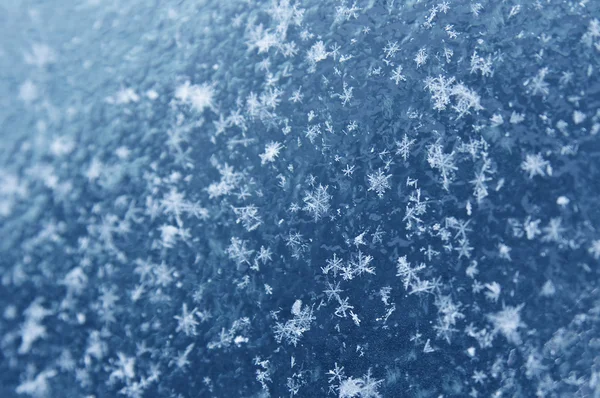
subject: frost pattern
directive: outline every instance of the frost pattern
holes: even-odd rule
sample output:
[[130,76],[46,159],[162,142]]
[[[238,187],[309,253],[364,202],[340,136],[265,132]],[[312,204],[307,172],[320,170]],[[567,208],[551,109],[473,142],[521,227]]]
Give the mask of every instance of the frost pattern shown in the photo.
[[0,248],[0,396],[5,397],[341,397],[600,397],[600,291],[597,287],[600,259],[598,62],[600,50],[600,1],[535,1],[263,0],[124,2],[90,0],[70,9],[34,1],[3,3],[0,42]]

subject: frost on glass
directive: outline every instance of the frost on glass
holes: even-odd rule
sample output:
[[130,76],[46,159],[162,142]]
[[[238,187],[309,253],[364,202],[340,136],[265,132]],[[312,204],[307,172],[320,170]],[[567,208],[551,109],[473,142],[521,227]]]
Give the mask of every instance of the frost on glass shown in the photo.
[[600,1],[256,0],[47,2],[26,0],[2,2],[0,13],[0,397],[359,397],[600,397],[600,213],[597,200],[600,196]]

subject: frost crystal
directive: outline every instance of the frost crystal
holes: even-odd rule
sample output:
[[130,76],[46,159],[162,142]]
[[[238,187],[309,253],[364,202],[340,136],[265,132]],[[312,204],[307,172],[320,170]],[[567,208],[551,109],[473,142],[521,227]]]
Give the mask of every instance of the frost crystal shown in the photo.
[[406,75],[405,77],[402,73],[402,69],[403,70],[401,65],[398,65],[393,71],[391,76],[390,79],[394,81],[396,85],[398,85],[400,81],[406,81]]
[[259,156],[263,165],[267,163],[274,162],[277,157],[278,157],[279,153],[283,147],[280,143],[276,142],[270,142],[265,146],[265,150],[264,153],[260,154]]
[[311,71],[314,71],[317,63],[324,60],[328,57],[328,53],[323,42],[324,41],[318,41],[311,47],[307,53],[307,59],[311,67]]
[[600,0],[554,1],[348,0],[88,1],[68,12],[40,1],[4,1],[0,27],[0,112],[0,395],[38,398],[88,396],[136,398],[197,396],[202,397],[600,397],[600,207],[600,78]]
[[305,206],[301,209],[310,214],[315,222],[317,221],[327,213],[330,207],[329,203],[332,197],[327,192],[328,186],[319,185],[315,190],[311,191],[307,191],[303,199]]
[[380,198],[383,197],[386,190],[391,188],[389,181],[392,175],[385,175],[379,168],[376,172],[367,175],[369,186],[368,191],[375,191]]
[[349,377],[342,380],[339,386],[339,398],[380,398],[381,394],[377,391],[383,382],[383,380],[372,379],[370,368],[366,375],[361,378],[357,378]]
[[518,329],[525,327],[525,325],[521,320],[520,312],[525,304],[520,305],[515,307],[509,306],[505,307],[499,312],[487,315],[488,319],[494,325],[494,333],[500,333],[509,341],[515,344],[520,344],[521,340]]
[[528,173],[528,176],[530,179],[537,175],[542,176],[546,176],[546,174],[550,169],[550,163],[541,156],[543,155],[539,154],[527,154],[525,159],[521,165],[521,169]]
[[296,346],[300,338],[306,332],[310,330],[312,321],[316,319],[313,314],[313,309],[307,305],[303,307],[301,301],[297,300],[292,307],[292,313],[294,317],[284,323],[277,322],[274,328],[275,337],[280,344],[284,340],[289,344]]
[[214,86],[206,83],[199,85],[193,85],[188,81],[187,81],[175,89],[175,98],[184,103],[190,106],[199,112],[203,112],[206,109],[215,110],[213,102],[215,94]]

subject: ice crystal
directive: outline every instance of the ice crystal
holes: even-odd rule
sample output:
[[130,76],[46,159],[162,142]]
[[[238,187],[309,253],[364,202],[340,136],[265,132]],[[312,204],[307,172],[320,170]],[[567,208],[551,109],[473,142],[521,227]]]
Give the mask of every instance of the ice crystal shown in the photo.
[[377,171],[368,175],[368,180],[369,186],[368,190],[376,192],[379,197],[383,197],[386,190],[391,188],[389,180],[392,176],[384,174],[382,170],[378,169]]

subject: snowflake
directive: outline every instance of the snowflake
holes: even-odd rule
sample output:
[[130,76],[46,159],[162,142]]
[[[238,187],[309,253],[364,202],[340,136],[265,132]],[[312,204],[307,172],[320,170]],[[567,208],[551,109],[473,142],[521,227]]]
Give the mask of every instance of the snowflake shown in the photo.
[[357,378],[349,377],[341,381],[339,387],[339,398],[352,398],[356,397],[365,398],[380,398],[381,396],[377,390],[383,382],[383,380],[372,379],[370,368],[366,375],[361,378]]
[[313,71],[317,63],[326,59],[329,55],[324,45],[323,41],[318,41],[309,49],[306,57]]
[[316,137],[318,137],[322,132],[318,123],[317,125],[313,125],[309,126],[305,132],[305,136],[308,138],[311,143],[314,143]]
[[400,81],[406,81],[406,76],[402,74],[402,71],[403,69],[401,65],[398,65],[393,71],[391,76],[390,79],[394,81],[396,85],[398,85]]
[[153,269],[155,285],[165,287],[169,286],[173,281],[174,277],[175,269],[166,265],[164,261],[160,265],[156,265]]
[[542,237],[542,241],[549,242],[559,242],[563,241],[562,235],[566,229],[561,226],[562,220],[559,216],[556,218],[552,218],[549,222],[547,226],[542,229],[545,235]]
[[415,62],[417,67],[418,68],[427,62],[428,56],[426,49],[427,48],[421,48],[417,53],[417,54],[414,59]]
[[[521,169],[527,172],[530,179],[537,175],[541,176],[545,176],[547,171],[551,170],[549,162],[547,160],[543,159],[542,155],[538,153],[539,154],[527,154],[525,159],[521,165]],[[548,174],[552,174],[549,171]]]
[[267,11],[267,12],[277,24],[277,31],[285,33],[287,31],[290,25],[301,26],[305,10],[298,7],[298,4],[293,4],[288,0],[277,0],[272,2],[271,6]]
[[515,307],[509,306],[505,307],[499,312],[487,315],[488,320],[494,325],[493,333],[500,333],[505,336],[507,340],[516,344],[520,343],[520,338],[517,329],[526,326],[521,322],[520,312],[524,305],[522,304]]
[[311,324],[316,318],[313,314],[313,309],[307,305],[302,308],[302,301],[297,299],[292,308],[292,313],[294,317],[286,322],[285,323],[277,322],[274,328],[275,338],[280,343],[284,340],[288,343],[296,346],[299,339],[306,331],[310,330]]
[[536,76],[526,80],[524,84],[527,88],[527,93],[530,95],[540,95],[545,96],[549,94],[549,84],[544,80],[549,71],[547,67],[546,67],[539,70]]
[[343,377],[344,379],[344,367],[339,367],[337,363],[337,361],[334,365],[334,369],[328,371],[327,374],[330,375],[329,379],[329,383],[335,382],[336,378],[340,383]]
[[591,245],[588,249],[588,251],[596,260],[600,259],[600,239],[596,240],[594,240]]
[[355,167],[354,165],[350,166],[351,165],[346,165],[346,167],[343,171],[343,174],[346,176],[351,176],[353,174]]
[[289,246],[292,251],[292,258],[299,259],[304,252],[308,249],[308,244],[304,240],[302,235],[298,232],[292,232],[290,231],[287,238],[285,240],[287,248]]
[[343,84],[343,94],[338,94],[339,97],[342,101],[342,105],[345,106],[353,97],[353,87],[348,87],[347,83],[345,81]]
[[114,97],[109,97],[106,101],[110,103],[121,104],[128,104],[134,102],[138,102],[140,98],[138,94],[136,93],[134,89],[130,88],[126,88],[122,87],[117,93]]
[[184,194],[178,192],[176,188],[172,188],[164,197],[160,202],[160,206],[163,210],[164,214],[174,218],[180,228],[183,224],[181,216],[185,213],[201,219],[206,220],[209,214],[207,209],[203,208],[199,204],[190,202],[186,200]]
[[352,268],[353,274],[360,275],[364,273],[375,274],[375,268],[369,265],[373,259],[373,256],[363,254],[360,250],[357,255],[353,256],[353,257],[349,264]]
[[470,73],[476,73],[478,70],[482,76],[491,76],[492,72],[492,60],[490,55],[486,58],[479,56],[476,51],[474,51],[470,61],[471,65]]
[[475,4],[471,4],[471,13],[475,16],[479,16],[480,13],[483,8],[482,4],[480,3],[473,3]]
[[258,213],[258,208],[253,205],[243,207],[232,207],[234,212],[237,217],[236,223],[242,223],[243,227],[248,231],[252,231],[259,227],[263,223]]
[[410,139],[409,141],[407,134],[404,134],[403,138],[401,142],[396,141],[396,144],[397,148],[395,153],[403,158],[404,162],[408,159],[411,149],[412,145],[417,141],[414,139]]
[[30,395],[34,397],[42,397],[47,396],[50,389],[48,379],[55,377],[59,373],[53,369],[48,369],[41,372],[34,377],[30,376],[28,379],[23,381],[16,389],[17,394],[26,394]]
[[109,382],[112,383],[115,379],[125,381],[129,381],[135,377],[135,364],[136,358],[127,356],[121,352],[117,352],[118,360],[113,364],[114,368],[109,376]]
[[339,388],[339,398],[346,398],[359,397],[361,393],[362,386],[363,384],[362,379],[354,379],[353,377],[349,377],[341,382]]
[[242,178],[242,174],[234,171],[233,167],[226,164],[223,165],[216,165],[218,170],[221,175],[221,180],[215,183],[211,183],[207,189],[210,199],[216,198],[221,196],[230,194],[238,185]]
[[335,299],[339,302],[341,302],[340,294],[343,290],[339,288],[340,282],[338,282],[334,285],[330,282],[328,282],[328,288],[322,292],[326,294],[328,303],[331,299]]
[[189,81],[186,82],[177,87],[175,91],[175,98],[185,104],[189,105],[197,111],[202,112],[207,108],[215,111],[214,104],[213,104],[215,92],[214,91],[214,85],[204,83],[201,85],[191,85]]
[[358,18],[358,13],[362,9],[356,6],[356,0],[349,8],[344,0],[341,5],[337,7],[336,6],[335,24],[344,21],[349,21],[351,18],[356,19]]
[[307,191],[303,199],[305,206],[301,209],[312,215],[315,222],[319,220],[322,216],[326,214],[330,207],[329,200],[330,202],[331,196],[327,192],[328,185],[324,187],[320,184],[315,190],[311,192]]
[[419,280],[417,273],[425,268],[425,264],[420,264],[419,266],[411,267],[408,261],[406,256],[400,256],[397,261],[397,272],[396,276],[398,276],[402,278],[405,290],[407,290],[409,286],[412,286],[414,282],[416,284]]
[[301,104],[304,96],[301,91],[301,88],[298,88],[297,90],[293,92],[291,98],[290,96],[289,100],[294,103],[300,102]]
[[231,244],[227,247],[226,252],[229,258],[235,261],[239,265],[245,263],[249,264],[249,256],[255,251],[246,248],[247,241],[245,241],[235,237],[231,237]]
[[333,272],[334,277],[337,277],[337,273],[343,270],[343,263],[341,259],[337,257],[337,253],[334,253],[333,258],[327,260],[326,262],[326,266],[322,267],[322,271],[325,275],[331,271]]
[[338,300],[339,306],[337,307],[335,311],[335,315],[342,318],[346,318],[347,316],[346,310],[347,311],[355,308],[351,305],[348,302],[349,298],[347,296],[346,298],[342,300],[339,297]]
[[458,31],[457,33],[454,29],[454,25],[449,24],[445,26],[444,29],[447,33],[450,39],[456,39],[458,36]]
[[501,287],[497,282],[493,282],[491,283],[487,283],[484,285],[486,289],[488,289],[485,293],[486,298],[490,300],[490,301],[497,302],[501,292]]
[[468,89],[464,84],[460,83],[452,87],[452,91],[451,92],[457,101],[456,105],[453,106],[453,108],[458,114],[457,119],[465,115],[470,113],[469,109],[473,109],[476,111],[482,110],[483,108],[480,103],[480,97],[475,91]]
[[197,309],[195,308],[190,312],[188,313],[187,304],[183,303],[182,308],[182,315],[180,316],[178,315],[174,317],[178,322],[178,325],[176,331],[177,332],[183,331],[186,336],[192,336],[196,335],[196,329],[198,322],[195,317],[197,314]]
[[248,32],[248,39],[247,43],[249,50],[258,49],[258,54],[268,52],[270,48],[278,44],[278,36],[274,33],[270,32],[270,29],[264,29],[264,25],[260,24]]
[[384,47],[383,51],[385,52],[385,56],[386,58],[390,58],[394,56],[399,50],[400,48],[397,41],[394,42],[388,41],[387,45]]
[[473,379],[475,383],[484,384],[486,379],[487,379],[487,374],[486,376],[485,372],[476,370],[473,375],[472,378]]
[[452,88],[455,81],[455,77],[448,78],[440,75],[436,78],[430,77],[425,78],[425,87],[432,95],[432,99],[434,102],[433,108],[439,111],[446,109],[446,106],[450,103],[450,99],[452,92]]
[[382,197],[386,190],[391,188],[389,181],[392,175],[385,175],[379,168],[378,171],[370,174],[366,177],[368,177],[369,186],[368,191],[375,191],[379,197]]
[[281,143],[273,141],[265,145],[265,152],[259,155],[261,159],[261,164],[263,165],[270,162],[274,162],[277,157],[278,157],[279,153],[283,147]]
[[272,252],[270,248],[269,247],[265,248],[264,246],[261,246],[259,253],[256,258],[256,260],[262,262],[262,264],[265,264],[272,259]]
[[19,88],[19,99],[28,104],[29,103],[35,101],[40,95],[38,87],[30,80],[26,80]]
[[35,65],[36,67],[43,68],[48,65],[56,62],[57,57],[55,51],[51,48],[45,44],[37,43],[32,44],[31,53],[26,53],[24,57],[27,64],[31,65]]
[[270,88],[262,93],[261,92],[260,99],[260,104],[265,108],[270,109],[274,109],[278,106],[281,101],[280,97],[283,91],[278,88]]
[[443,153],[442,145],[438,142],[428,147],[427,160],[430,166],[439,170],[442,178],[443,187],[447,192],[449,189],[449,183],[454,179],[454,172],[458,169],[454,163],[454,151],[450,153]]
[[409,196],[409,202],[406,207],[406,214],[402,221],[407,221],[406,225],[408,230],[413,227],[413,223],[419,224],[423,222],[419,216],[425,214],[427,209],[427,201],[421,201],[421,192],[419,187]]

